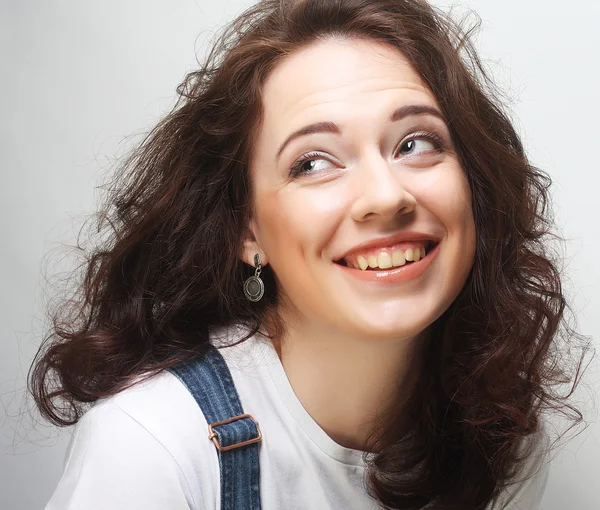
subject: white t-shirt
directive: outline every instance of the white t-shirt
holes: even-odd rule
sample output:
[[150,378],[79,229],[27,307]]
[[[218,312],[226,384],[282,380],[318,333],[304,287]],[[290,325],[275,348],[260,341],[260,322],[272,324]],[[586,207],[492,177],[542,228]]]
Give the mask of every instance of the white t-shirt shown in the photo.
[[[96,403],[77,423],[66,456],[64,473],[45,510],[220,510],[220,475],[216,448],[208,436],[208,425],[201,409],[181,381],[166,370],[153,378]],[[292,388],[273,345],[262,336],[256,335],[239,345],[219,349],[230,370],[244,410],[258,420],[263,436],[260,448],[260,489],[262,510],[367,510],[381,508],[366,493],[362,452],[341,446],[329,437],[305,410]],[[546,467],[525,482],[512,486],[496,509],[539,510],[548,474]],[[223,339],[213,335],[212,342],[220,346]]]

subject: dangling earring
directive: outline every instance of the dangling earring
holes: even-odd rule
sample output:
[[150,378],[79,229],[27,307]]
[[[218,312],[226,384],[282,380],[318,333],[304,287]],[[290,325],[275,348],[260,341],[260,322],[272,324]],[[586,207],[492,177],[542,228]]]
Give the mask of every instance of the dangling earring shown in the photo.
[[244,292],[248,300],[253,302],[257,302],[263,297],[264,293],[264,282],[260,279],[261,269],[261,261],[260,254],[256,253],[254,257],[254,263],[256,268],[254,276],[249,277],[244,283]]

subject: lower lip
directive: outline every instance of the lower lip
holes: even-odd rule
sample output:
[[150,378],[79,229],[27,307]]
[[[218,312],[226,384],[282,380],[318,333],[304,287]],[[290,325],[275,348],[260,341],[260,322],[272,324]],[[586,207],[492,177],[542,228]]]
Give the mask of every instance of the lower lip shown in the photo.
[[425,257],[416,262],[409,262],[403,266],[387,269],[389,270],[366,270],[356,269],[336,264],[339,268],[347,274],[361,281],[387,283],[391,284],[404,282],[416,279],[422,275],[430,265],[439,252],[440,241],[431,252],[427,253]]

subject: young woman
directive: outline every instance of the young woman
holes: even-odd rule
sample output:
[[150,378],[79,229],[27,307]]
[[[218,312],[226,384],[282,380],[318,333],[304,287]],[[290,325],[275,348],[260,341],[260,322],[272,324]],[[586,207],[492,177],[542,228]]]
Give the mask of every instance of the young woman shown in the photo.
[[126,162],[109,199],[102,224],[112,235],[89,257],[80,303],[55,321],[55,328],[34,363],[29,382],[42,413],[58,425],[76,425],[63,476],[46,509],[370,509],[539,509],[547,477],[542,412],[570,408],[553,389],[562,374],[554,359],[565,305],[557,269],[545,254],[547,176],[529,164],[518,136],[485,84],[476,54],[459,27],[420,0],[273,0],[261,2],[232,22],[201,69],[189,75],[180,88],[181,101]]

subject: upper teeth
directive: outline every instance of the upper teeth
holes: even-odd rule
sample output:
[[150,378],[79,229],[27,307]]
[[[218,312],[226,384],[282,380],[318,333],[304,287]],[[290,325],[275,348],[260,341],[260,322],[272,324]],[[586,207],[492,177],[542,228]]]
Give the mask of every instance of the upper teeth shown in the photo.
[[411,247],[404,250],[399,249],[391,251],[382,251],[378,254],[366,255],[359,255],[356,257],[350,257],[346,259],[348,265],[357,269],[365,270],[370,267],[370,268],[388,269],[392,267],[399,267],[405,265],[407,261],[412,262],[418,261],[425,256],[426,252],[424,246],[418,247]]

